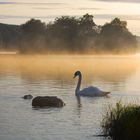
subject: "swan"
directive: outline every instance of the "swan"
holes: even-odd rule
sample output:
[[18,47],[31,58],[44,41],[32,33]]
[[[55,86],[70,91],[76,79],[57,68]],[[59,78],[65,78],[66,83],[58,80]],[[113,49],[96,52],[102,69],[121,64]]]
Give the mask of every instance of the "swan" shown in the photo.
[[92,96],[90,97],[95,96],[105,96],[109,94],[111,92],[107,92],[103,91],[96,87],[92,86],[85,88],[81,90],[80,89],[82,79],[82,75],[80,71],[76,71],[74,74],[74,75],[73,79],[74,78],[78,76],[79,76],[79,77],[76,89],[75,91],[75,95],[78,96],[90,96],[88,97]]

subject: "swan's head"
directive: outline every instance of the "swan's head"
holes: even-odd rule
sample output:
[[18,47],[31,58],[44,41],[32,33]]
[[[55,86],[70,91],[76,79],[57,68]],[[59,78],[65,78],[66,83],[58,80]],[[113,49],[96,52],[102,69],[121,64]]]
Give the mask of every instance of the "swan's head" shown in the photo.
[[74,77],[73,78],[77,77],[75,76],[80,76],[81,74],[81,72],[80,71],[76,71],[74,74]]

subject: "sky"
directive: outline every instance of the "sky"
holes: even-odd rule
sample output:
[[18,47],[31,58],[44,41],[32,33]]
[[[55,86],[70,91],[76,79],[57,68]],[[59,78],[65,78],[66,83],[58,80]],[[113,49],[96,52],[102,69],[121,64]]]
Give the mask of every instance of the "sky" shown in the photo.
[[113,18],[118,17],[128,22],[128,26],[129,30],[133,32],[135,34],[140,36],[140,0],[0,0],[0,23],[16,24],[20,24],[24,23],[31,18],[36,18],[41,20],[42,21],[47,23],[54,20],[55,18],[63,15],[76,16],[80,16],[87,13],[94,15],[94,20],[96,24],[98,24],[102,25],[107,22],[110,22]]

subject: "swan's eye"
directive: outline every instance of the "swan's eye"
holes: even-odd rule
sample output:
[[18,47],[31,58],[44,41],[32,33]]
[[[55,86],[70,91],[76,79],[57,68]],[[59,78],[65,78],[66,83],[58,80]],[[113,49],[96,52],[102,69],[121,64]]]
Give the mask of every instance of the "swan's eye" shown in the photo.
[[75,77],[79,75],[80,75],[80,71],[76,71],[74,75],[74,77]]
[[76,76],[79,74],[76,72],[75,75]]

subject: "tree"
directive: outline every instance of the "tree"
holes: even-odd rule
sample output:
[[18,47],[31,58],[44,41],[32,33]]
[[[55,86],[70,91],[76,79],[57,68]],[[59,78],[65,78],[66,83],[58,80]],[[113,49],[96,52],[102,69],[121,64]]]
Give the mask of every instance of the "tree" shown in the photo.
[[93,20],[93,15],[86,14],[82,16],[79,21],[79,25],[80,29],[82,32],[81,34],[86,34],[90,33],[94,31],[93,29],[94,25],[95,27],[96,25]]
[[116,18],[110,22],[112,23],[110,24],[114,25],[119,26],[126,29],[127,25],[127,22],[126,21],[122,21],[118,18]]
[[110,23],[106,23],[104,26],[99,26],[95,24],[93,15],[86,14],[80,17],[68,16],[64,16],[56,18],[55,21],[48,24],[47,25],[39,20],[31,19],[24,24],[20,25],[21,26],[16,25],[12,25],[0,24],[0,49],[10,49],[14,50],[18,47],[21,53],[40,53],[38,52],[45,53],[61,53],[65,52],[72,53],[95,53],[95,51],[99,53],[103,52],[104,53],[112,53],[116,54],[125,53],[135,53],[137,46],[137,42],[136,38],[127,28],[127,21],[122,21],[118,18],[113,19]]
[[43,23],[39,20],[32,19],[26,22],[26,23],[21,25],[21,29],[22,33],[27,35],[28,37],[31,36],[29,37],[34,37],[42,35],[44,35],[45,31],[46,31],[46,27],[45,23]]
[[64,49],[70,51],[72,51],[74,49],[74,45],[77,34],[78,28],[78,21],[75,17],[63,16],[59,18],[56,18],[54,22],[55,23],[51,23],[47,25],[47,39],[50,45],[52,46],[51,49],[55,50],[59,49],[58,46],[59,44],[60,49]]
[[20,26],[22,34],[20,46],[20,51],[23,53],[32,52],[36,52],[36,51],[38,52],[42,50],[42,49],[44,50],[45,45],[45,41],[46,27],[45,23],[43,23],[39,20],[32,19],[28,21],[24,24],[23,24]]
[[136,37],[129,32],[127,28],[127,23],[126,21],[122,21],[118,18],[113,19],[111,22],[104,25],[103,25],[97,42],[98,50],[102,50],[106,52],[119,53],[131,53],[135,52],[137,48],[137,44]]
[[[60,48],[62,48],[66,50],[71,51],[78,52],[87,50],[89,45],[86,43],[88,43],[92,40],[93,42],[95,35],[96,37],[97,33],[95,29],[94,28],[96,25],[93,20],[93,16],[88,14],[86,14],[81,17],[77,18],[75,17],[63,16],[59,18],[56,18],[54,22],[47,25],[47,39],[50,44],[52,44],[49,46],[52,46],[51,49],[53,48],[54,50],[57,49],[59,43]],[[51,41],[52,39],[53,41],[53,42]]]

